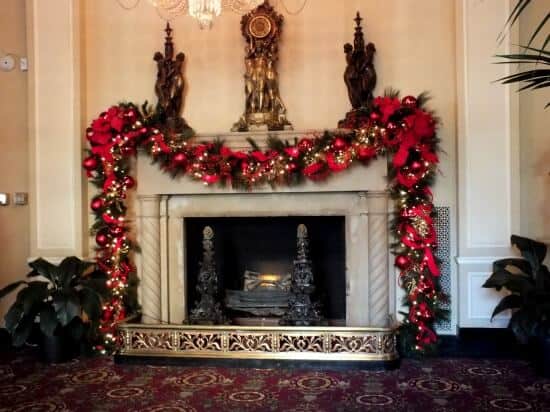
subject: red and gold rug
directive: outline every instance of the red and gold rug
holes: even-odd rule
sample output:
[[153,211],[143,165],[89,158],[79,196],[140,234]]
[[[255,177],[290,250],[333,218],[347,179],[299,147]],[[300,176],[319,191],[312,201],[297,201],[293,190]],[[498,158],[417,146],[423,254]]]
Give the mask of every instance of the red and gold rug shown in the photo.
[[81,358],[65,364],[47,365],[39,363],[31,353],[20,353],[16,356],[4,356],[0,363],[0,411],[186,411],[345,411],[368,410],[417,411],[550,411],[550,381],[538,378],[527,362],[516,360],[445,359],[439,358],[421,361],[404,360],[400,369],[392,371],[336,371],[160,366],[115,365],[111,357]]

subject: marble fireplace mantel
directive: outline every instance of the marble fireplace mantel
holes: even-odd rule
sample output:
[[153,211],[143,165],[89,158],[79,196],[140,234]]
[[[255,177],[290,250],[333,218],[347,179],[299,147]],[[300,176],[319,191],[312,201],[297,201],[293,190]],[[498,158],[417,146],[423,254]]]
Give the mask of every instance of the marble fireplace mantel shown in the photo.
[[[187,319],[186,307],[185,219],[193,217],[327,216],[332,215],[345,216],[346,262],[346,326],[363,327],[388,327],[395,303],[394,277],[390,273],[388,231],[388,198],[386,179],[386,160],[382,158],[374,161],[367,167],[358,166],[329,178],[326,182],[305,182],[297,186],[273,189],[267,185],[250,192],[212,186],[207,187],[186,177],[172,179],[152,164],[147,156],[139,154],[136,167],[138,185],[135,205],[141,253],[136,256],[140,285],[139,290],[144,322],[154,324],[163,323],[180,324]],[[246,138],[252,135],[261,148],[266,146],[267,136],[248,133],[220,136],[234,150],[247,148]],[[295,132],[278,132],[277,136],[289,140],[305,133]]]

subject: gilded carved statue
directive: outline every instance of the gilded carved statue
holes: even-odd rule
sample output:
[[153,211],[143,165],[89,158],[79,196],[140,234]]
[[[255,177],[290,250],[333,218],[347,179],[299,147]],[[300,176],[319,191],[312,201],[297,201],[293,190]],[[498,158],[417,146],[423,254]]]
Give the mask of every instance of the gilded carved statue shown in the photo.
[[157,64],[157,79],[155,85],[155,91],[158,101],[156,111],[159,115],[163,117],[165,125],[173,132],[180,133],[189,128],[186,122],[181,116],[183,101],[184,88],[185,84],[182,72],[182,67],[185,60],[185,54],[180,52],[176,55],[174,60],[174,48],[171,35],[172,31],[168,23],[166,27],[165,50],[164,56],[161,52],[155,52],[154,59]]
[[241,23],[241,31],[247,42],[245,50],[245,72],[244,76],[245,90],[245,111],[237,123],[232,127],[231,131],[248,131],[251,127],[260,129],[265,128],[269,130],[280,130],[292,128],[286,117],[286,109],[279,92],[279,79],[276,65],[278,58],[278,43],[283,20],[282,15],[277,14],[267,0],[265,0],[260,6],[243,16]]

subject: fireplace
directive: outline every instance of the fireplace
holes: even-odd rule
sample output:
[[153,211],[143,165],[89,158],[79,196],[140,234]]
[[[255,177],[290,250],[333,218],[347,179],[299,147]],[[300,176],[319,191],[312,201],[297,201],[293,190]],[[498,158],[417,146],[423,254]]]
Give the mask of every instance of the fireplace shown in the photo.
[[[136,256],[139,280],[139,296],[142,309],[142,323],[121,326],[124,346],[121,354],[131,356],[175,356],[187,358],[292,359],[378,361],[396,359],[395,336],[391,328],[395,309],[395,274],[391,270],[388,233],[389,215],[385,160],[374,160],[367,174],[359,168],[353,168],[322,183],[305,182],[297,186],[274,189],[267,187],[250,192],[216,187],[203,187],[185,179],[169,179],[144,156],[139,155],[137,162],[137,179],[140,183],[133,204],[141,253]],[[303,222],[313,235],[312,246],[314,273],[319,288],[317,297],[324,305],[324,314],[331,322],[318,327],[218,325],[208,326],[189,325],[189,314],[195,300],[196,266],[200,256],[200,231],[207,225],[212,226],[218,237],[216,249],[221,283],[237,290],[242,287],[242,276],[245,269],[269,276],[275,272],[288,272],[295,253],[296,227]],[[247,145],[246,138],[251,137],[264,148],[268,137],[242,133],[227,136],[233,150],[239,150]],[[262,239],[245,246],[247,257],[236,257],[244,252],[235,250],[235,233]],[[280,138],[292,138],[298,132],[278,132]]]
[[[279,281],[283,278],[289,278],[293,270],[293,261],[296,257],[296,238],[298,225],[303,224],[307,227],[309,243],[309,257],[312,261],[315,289],[314,298],[320,305],[321,314],[328,324],[345,326],[346,309],[345,304],[346,297],[345,284],[346,275],[345,266],[345,216],[277,216],[275,217],[234,217],[186,218],[184,224],[185,228],[187,288],[187,314],[191,310],[199,297],[196,291],[196,284],[199,271],[199,262],[202,256],[202,231],[207,225],[213,229],[215,259],[222,299],[225,299],[226,314],[231,321],[248,319],[248,324],[266,324],[268,317],[271,324],[277,324],[277,317],[281,316],[282,305],[274,299],[277,305],[269,306],[269,297],[280,295],[283,299],[288,293],[289,284],[278,287],[268,280]],[[260,283],[255,290],[262,300],[254,303],[254,296],[245,285],[245,273],[259,277]],[[249,301],[249,309],[244,305],[236,305],[237,296]],[[254,322],[254,317],[261,318]],[[262,286],[261,279],[265,279]]]
[[189,295],[191,288],[187,258],[190,254],[190,248],[196,247],[196,241],[191,245],[185,235],[186,225],[193,218],[255,218],[343,216],[345,255],[345,326],[389,326],[394,304],[393,276],[389,272],[388,209],[387,192],[364,192],[270,193],[235,193],[200,195],[154,195],[140,196],[140,242],[143,252],[138,256],[140,269],[140,294],[144,321],[150,323],[162,323],[180,324],[188,321]]

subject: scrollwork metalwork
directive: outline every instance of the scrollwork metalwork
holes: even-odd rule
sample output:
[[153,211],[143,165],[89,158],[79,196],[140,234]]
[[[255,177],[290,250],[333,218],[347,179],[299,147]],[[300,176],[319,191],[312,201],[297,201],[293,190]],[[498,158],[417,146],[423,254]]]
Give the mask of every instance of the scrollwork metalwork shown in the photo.
[[299,359],[368,361],[369,360],[392,360],[397,358],[395,331],[390,329],[348,328],[320,327],[290,327],[286,328],[254,327],[240,327],[220,325],[204,326],[178,325],[160,327],[126,324],[122,324],[119,331],[123,335],[121,354],[139,356],[170,356],[206,358],[210,357],[235,359],[244,358],[271,359]]
[[331,349],[330,347],[331,352],[358,353],[377,353],[377,343],[378,341],[377,336],[340,336],[336,335],[331,337],[330,341]]
[[260,352],[273,352],[273,340],[271,334],[230,334],[228,338],[228,350],[234,352],[244,351],[251,352],[249,351]]
[[131,334],[129,341],[131,348],[136,349],[159,350],[172,350],[173,346],[170,332],[147,333],[139,332],[135,332]]
[[325,352],[324,344],[324,340],[322,336],[314,335],[281,335],[279,345],[279,352]]
[[180,340],[179,349],[185,351],[222,351],[223,345],[222,335],[215,333],[180,333]]

